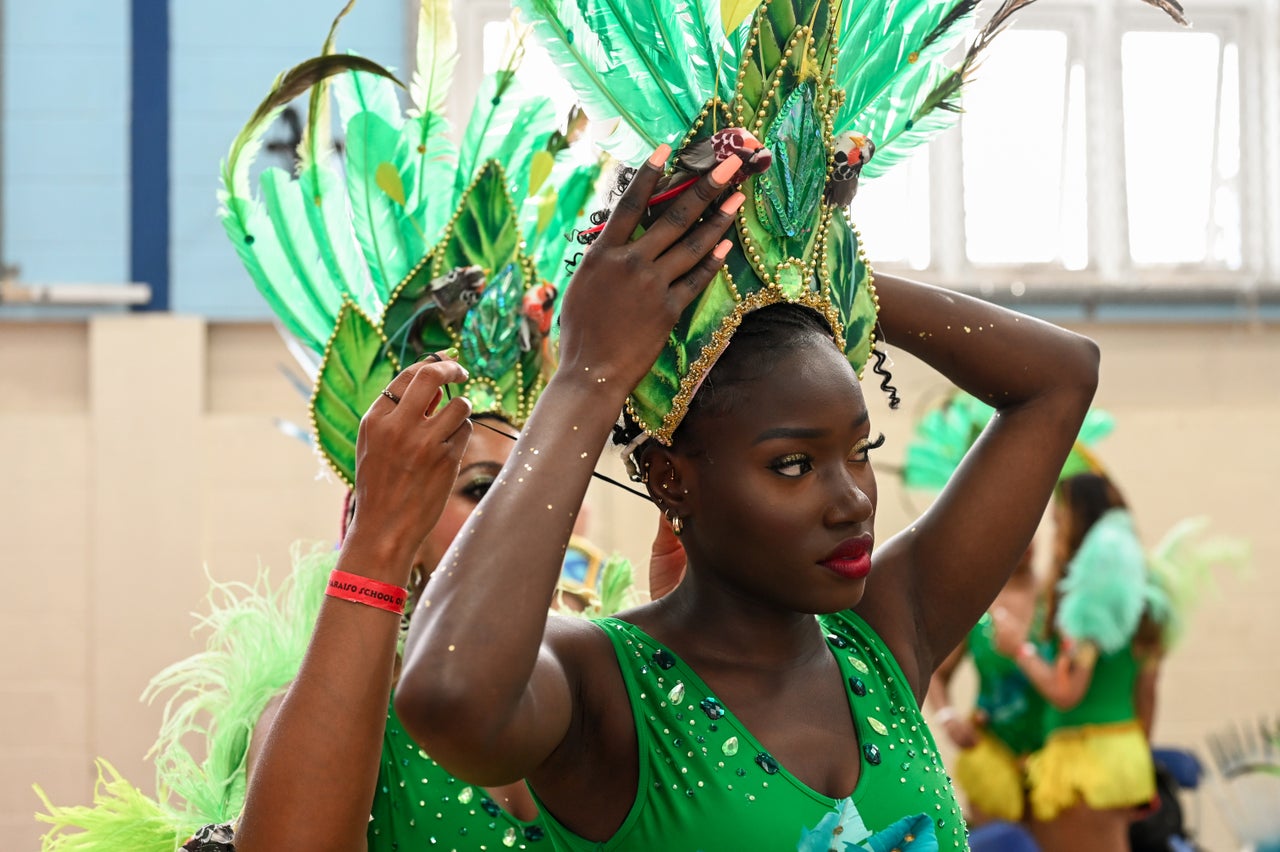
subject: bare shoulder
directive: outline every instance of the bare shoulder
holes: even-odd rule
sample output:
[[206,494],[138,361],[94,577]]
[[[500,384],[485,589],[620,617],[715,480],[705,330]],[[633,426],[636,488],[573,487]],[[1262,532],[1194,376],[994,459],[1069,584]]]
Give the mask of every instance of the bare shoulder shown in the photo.
[[627,690],[614,648],[603,624],[568,616],[550,618],[546,628],[544,651],[549,651],[562,668],[573,697],[572,719],[563,741],[529,780],[543,803],[567,825],[586,835],[609,836],[621,823],[635,796],[638,765],[635,725]]
[[877,634],[895,658],[917,699],[922,700],[929,683],[933,668],[931,658],[921,644],[920,608],[915,604],[919,590],[913,587],[915,550],[912,544],[916,529],[908,527],[877,548],[874,554],[872,574],[868,578],[863,600],[853,609]]

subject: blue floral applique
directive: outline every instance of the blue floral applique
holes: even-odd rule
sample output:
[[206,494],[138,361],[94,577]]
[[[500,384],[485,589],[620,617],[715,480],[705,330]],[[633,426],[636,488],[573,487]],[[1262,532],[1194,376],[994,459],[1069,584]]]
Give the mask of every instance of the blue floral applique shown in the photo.
[[851,799],[843,799],[840,804],[840,809],[826,814],[815,828],[803,830],[796,852],[938,852],[939,847],[933,822],[924,814],[903,818],[884,830],[873,834],[868,828]]

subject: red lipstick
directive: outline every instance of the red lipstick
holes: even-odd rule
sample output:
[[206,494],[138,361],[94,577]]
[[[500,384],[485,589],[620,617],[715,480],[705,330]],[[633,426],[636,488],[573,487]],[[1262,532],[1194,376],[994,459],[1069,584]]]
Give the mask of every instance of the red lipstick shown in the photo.
[[853,580],[864,579],[869,575],[871,568],[871,552],[873,540],[871,535],[866,534],[844,541],[819,563],[842,578]]

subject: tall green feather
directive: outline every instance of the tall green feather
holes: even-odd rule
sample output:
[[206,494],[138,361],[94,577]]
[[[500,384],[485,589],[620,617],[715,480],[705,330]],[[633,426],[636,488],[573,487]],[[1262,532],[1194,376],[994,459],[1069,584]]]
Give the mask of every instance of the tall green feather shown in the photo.
[[[600,144],[619,160],[637,164],[662,142],[674,143],[693,122],[707,101],[719,90],[727,95],[733,88],[732,72],[724,72],[738,64],[735,44],[708,25],[720,21],[719,3],[708,0],[603,0],[589,4],[571,0],[516,0],[515,5],[533,22],[535,34],[579,96],[586,111],[594,120],[621,119],[617,130]],[[724,57],[719,66],[713,57]]]

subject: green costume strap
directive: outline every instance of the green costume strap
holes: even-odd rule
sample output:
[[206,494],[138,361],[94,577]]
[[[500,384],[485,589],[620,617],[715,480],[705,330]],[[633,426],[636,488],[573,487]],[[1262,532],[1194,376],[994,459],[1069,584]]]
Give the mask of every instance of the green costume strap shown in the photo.
[[550,843],[544,841],[544,831],[537,822],[527,822],[510,815],[488,796],[483,788],[470,785],[451,776],[432,759],[405,733],[394,709],[389,707],[378,780],[367,836],[370,850],[440,850],[444,852],[467,852],[478,849],[550,849]]
[[1014,755],[1026,754],[1040,747],[1043,742],[1044,699],[1030,684],[1015,662],[997,652],[994,643],[994,621],[990,613],[985,613],[968,635],[967,644],[978,678],[977,706],[986,716],[985,729],[1006,745]]
[[744,850],[905,850],[967,849],[965,827],[934,742],[899,667],[879,637],[857,615],[847,612],[819,618],[843,677],[861,749],[860,778],[851,796],[837,800],[812,790],[777,762],[688,665],[632,624],[609,618],[598,622],[614,646],[633,709],[639,747],[637,799],[616,835],[604,843],[587,842],[547,815],[546,829],[560,852],[667,849],[673,852],[740,852]]
[[1137,720],[1137,713],[1134,696],[1134,688],[1141,666],[1130,644],[1114,652],[1100,654],[1095,664],[1088,690],[1079,704],[1067,711],[1047,706],[1045,718],[1046,734],[1061,729],[1092,725],[1112,724]]

